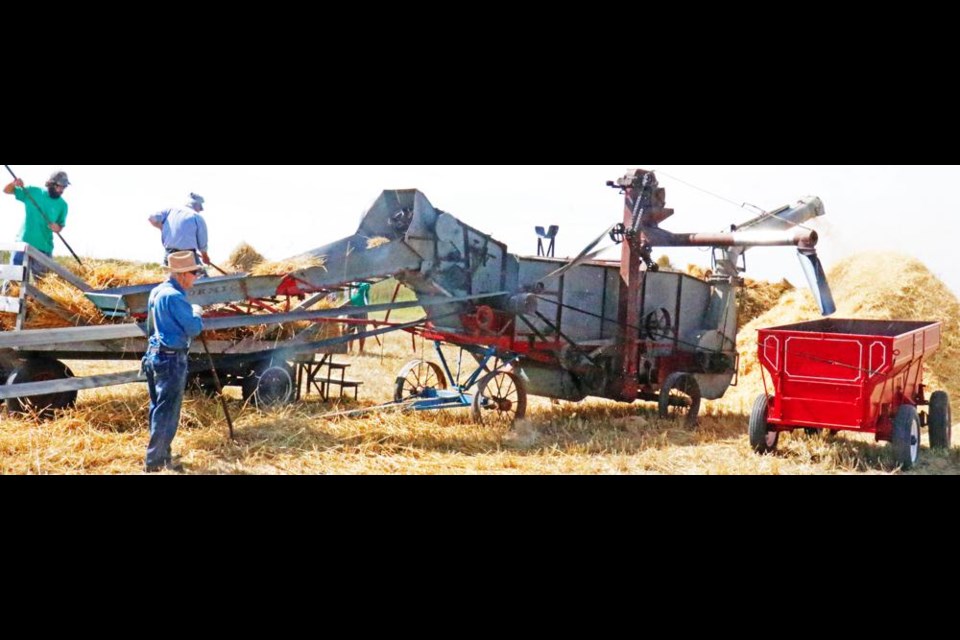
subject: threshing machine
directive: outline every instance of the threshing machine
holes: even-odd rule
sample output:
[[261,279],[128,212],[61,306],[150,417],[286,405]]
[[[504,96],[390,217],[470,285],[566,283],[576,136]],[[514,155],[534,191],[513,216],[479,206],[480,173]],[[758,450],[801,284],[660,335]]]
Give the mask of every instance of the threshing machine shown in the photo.
[[[757,217],[721,233],[672,233],[659,226],[673,214],[653,172],[633,170],[609,185],[621,191],[625,199],[623,218],[572,260],[515,256],[504,244],[435,207],[417,190],[386,190],[363,217],[356,234],[310,252],[326,258],[328,268],[300,271],[287,282],[288,293],[308,292],[348,282],[393,277],[414,291],[427,310],[428,324],[410,330],[436,342],[440,363],[413,361],[397,375],[395,400],[423,409],[470,405],[477,420],[522,418],[528,393],[573,402],[592,395],[631,403],[638,399],[658,402],[661,416],[677,416],[695,425],[701,398],[719,399],[736,376],[737,293],[746,248],[758,246],[796,246],[815,295],[825,316],[836,310],[815,251],[817,233],[800,225],[825,213],[821,200],[812,197]],[[653,247],[713,247],[714,274],[707,280],[656,268]],[[460,383],[460,365],[454,377],[439,347],[443,343],[457,345],[476,359],[478,367]],[[621,261],[597,260],[598,246],[606,237],[622,246]]]

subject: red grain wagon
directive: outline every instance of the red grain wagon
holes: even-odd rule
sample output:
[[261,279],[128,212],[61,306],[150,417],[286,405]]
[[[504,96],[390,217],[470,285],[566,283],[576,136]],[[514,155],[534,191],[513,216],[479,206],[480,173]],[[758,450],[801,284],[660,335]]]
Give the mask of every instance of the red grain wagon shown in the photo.
[[[905,469],[911,468],[917,460],[921,427],[928,427],[931,448],[950,448],[951,442],[951,415],[948,393],[937,390],[926,400],[923,379],[923,360],[936,350],[941,341],[941,322],[825,319],[759,330],[758,339],[759,360],[771,381],[763,374],[765,393],[756,399],[749,421],[750,443],[757,453],[766,453],[775,450],[780,433],[798,428],[840,430],[874,433],[877,441],[891,441],[896,461]],[[929,411],[917,410],[926,405]]]

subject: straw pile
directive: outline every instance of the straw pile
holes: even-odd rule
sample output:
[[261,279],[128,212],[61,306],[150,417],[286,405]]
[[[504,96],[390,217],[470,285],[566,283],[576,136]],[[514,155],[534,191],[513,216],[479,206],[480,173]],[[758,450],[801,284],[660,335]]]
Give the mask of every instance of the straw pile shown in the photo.
[[373,237],[368,239],[367,246],[367,250],[373,249],[382,246],[391,242],[390,238],[384,237]]
[[280,276],[287,275],[294,272],[316,267],[321,267],[325,268],[326,260],[324,256],[317,257],[311,256],[307,256],[275,262],[266,262],[255,265],[250,271],[251,275],[260,276],[269,276],[267,275]]
[[[70,268],[77,275],[88,283],[95,290],[99,290],[147,284],[155,284],[167,279],[168,273],[157,263],[142,263],[113,260],[84,259],[84,267]],[[44,278],[41,283],[46,280],[53,281],[59,280],[57,276],[51,275]]]
[[693,264],[688,264],[685,270],[687,274],[704,281],[712,275],[712,270]]
[[794,290],[793,285],[785,279],[778,283],[774,283],[745,279],[744,286],[738,290],[738,326],[743,327],[756,318],[773,308],[780,300],[784,294]]
[[238,272],[249,272],[256,266],[266,261],[265,257],[256,251],[253,247],[243,241],[241,244],[236,247],[230,255],[227,261],[227,266]]
[[[928,321],[942,321],[942,344],[926,364],[925,380],[928,393],[940,389],[948,392],[954,405],[960,400],[960,303],[955,295],[918,260],[902,253],[872,252],[852,256],[840,262],[827,274],[838,309],[835,318]],[[730,389],[720,403],[732,410],[748,412],[757,395],[763,393],[761,370],[757,357],[757,329],[819,319],[820,314],[810,293],[806,288],[787,292],[772,309],[753,320],[739,332],[738,347],[741,357],[739,385]]]
[[[106,321],[95,306],[78,290],[51,272],[37,280],[37,288],[58,303],[66,313],[58,313],[28,298],[26,329],[61,328],[75,326],[102,324]],[[162,282],[168,275],[159,265],[85,258],[83,267],[70,265],[70,270],[97,290]],[[16,315],[0,313],[0,329],[11,330],[15,327]],[[7,294],[14,297],[19,295],[19,287],[15,283]]]

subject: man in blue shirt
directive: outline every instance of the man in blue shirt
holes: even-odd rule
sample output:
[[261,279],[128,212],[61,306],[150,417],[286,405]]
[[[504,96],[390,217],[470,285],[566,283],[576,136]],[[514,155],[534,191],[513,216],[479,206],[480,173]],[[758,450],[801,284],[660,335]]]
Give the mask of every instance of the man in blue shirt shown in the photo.
[[162,232],[161,238],[166,253],[163,264],[167,265],[167,256],[173,253],[183,251],[190,251],[194,253],[197,264],[210,264],[208,253],[208,238],[207,227],[204,219],[200,214],[204,209],[204,198],[191,192],[189,202],[183,207],[176,207],[159,212],[149,217],[149,222]]
[[170,278],[152,291],[149,298],[147,326],[150,334],[147,351],[142,360],[144,374],[147,378],[150,400],[150,438],[146,453],[145,470],[149,473],[165,470],[182,471],[182,466],[174,462],[171,450],[171,444],[177,432],[188,371],[188,352],[191,340],[202,332],[203,326],[200,307],[192,306],[187,300],[186,294],[193,286],[201,266],[197,264],[193,252],[183,251],[168,255]]

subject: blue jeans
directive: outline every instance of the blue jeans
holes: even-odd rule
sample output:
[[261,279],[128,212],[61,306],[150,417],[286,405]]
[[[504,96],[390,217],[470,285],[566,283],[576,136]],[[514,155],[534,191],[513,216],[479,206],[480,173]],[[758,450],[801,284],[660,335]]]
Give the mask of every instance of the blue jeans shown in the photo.
[[146,454],[146,466],[159,466],[171,461],[171,444],[177,432],[187,377],[188,361],[186,353],[168,354],[151,349],[147,352],[142,361],[144,373],[147,379],[150,398],[149,418],[150,422],[150,438]]

